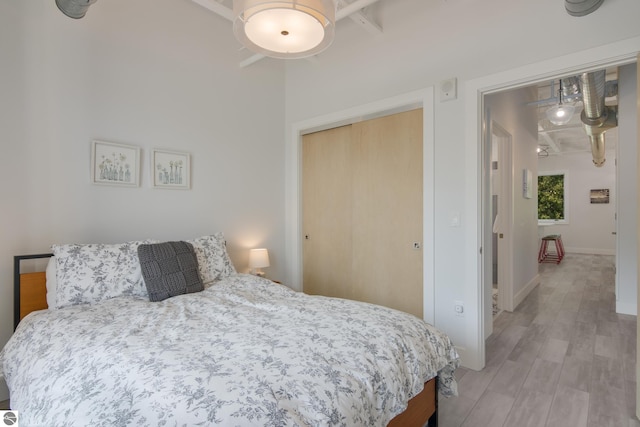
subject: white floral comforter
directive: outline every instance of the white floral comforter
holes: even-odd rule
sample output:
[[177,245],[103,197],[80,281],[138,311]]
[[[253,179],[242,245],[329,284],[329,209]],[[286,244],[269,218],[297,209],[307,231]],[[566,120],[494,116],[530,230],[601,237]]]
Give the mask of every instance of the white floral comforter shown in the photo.
[[425,382],[439,373],[439,390],[446,395],[457,392],[453,372],[458,365],[457,354],[448,338],[420,319],[382,307],[339,299],[311,297],[254,276],[234,275],[199,293],[180,296],[152,303],[140,297],[116,298],[93,305],[78,305],[55,311],[38,311],[25,318],[0,355],[0,361],[10,392],[12,410],[19,410],[21,426],[186,426],[207,425],[242,426],[383,426],[404,410],[409,399],[421,391]]

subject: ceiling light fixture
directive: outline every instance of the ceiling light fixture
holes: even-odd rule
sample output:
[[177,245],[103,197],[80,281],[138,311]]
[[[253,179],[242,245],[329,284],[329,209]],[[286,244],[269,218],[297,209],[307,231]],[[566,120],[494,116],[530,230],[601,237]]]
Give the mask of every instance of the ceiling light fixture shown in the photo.
[[268,56],[278,58],[302,58],[314,55],[321,52],[329,46],[333,40],[335,27],[336,3],[332,0],[290,0],[286,1],[264,0],[234,0],[234,32],[237,39],[250,50]]
[[548,119],[552,124],[557,125],[564,125],[568,123],[571,119],[575,110],[575,106],[563,104],[562,99],[562,79],[559,80],[558,100],[559,100],[558,104],[550,108],[546,111],[546,115]]

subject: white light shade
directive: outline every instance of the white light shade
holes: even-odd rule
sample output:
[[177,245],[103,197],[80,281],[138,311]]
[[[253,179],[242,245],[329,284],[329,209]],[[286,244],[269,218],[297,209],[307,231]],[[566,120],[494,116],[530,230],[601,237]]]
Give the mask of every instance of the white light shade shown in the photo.
[[327,48],[331,44],[334,35],[336,6],[334,0],[293,0],[287,1],[249,0],[234,0],[234,32],[239,41],[252,51],[276,58],[302,58],[316,54]]
[[257,249],[251,249],[249,256],[249,267],[253,269],[257,269],[271,266],[270,265],[269,258],[267,249],[261,248]]
[[559,104],[550,108],[546,111],[546,115],[550,122],[556,125],[564,125],[568,123],[571,119],[575,111],[575,107],[570,105],[563,104]]

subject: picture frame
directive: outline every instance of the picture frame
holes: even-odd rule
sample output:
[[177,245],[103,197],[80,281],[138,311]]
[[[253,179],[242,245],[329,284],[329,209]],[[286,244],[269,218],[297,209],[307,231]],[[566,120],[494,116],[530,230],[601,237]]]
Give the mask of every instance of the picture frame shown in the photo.
[[190,189],[190,153],[160,149],[153,149],[151,156],[152,184],[152,188],[177,189],[181,189],[186,190]]
[[607,204],[609,203],[609,199],[610,193],[609,189],[591,189],[590,192],[590,203],[593,204]]
[[91,160],[91,184],[128,187],[138,187],[140,184],[140,148],[136,146],[97,140],[92,141]]

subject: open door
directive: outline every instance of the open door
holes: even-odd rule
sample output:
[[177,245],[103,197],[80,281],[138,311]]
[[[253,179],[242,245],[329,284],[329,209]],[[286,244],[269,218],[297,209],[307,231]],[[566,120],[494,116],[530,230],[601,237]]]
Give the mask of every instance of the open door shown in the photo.
[[485,180],[483,187],[485,192],[483,196],[484,210],[483,231],[485,244],[483,294],[485,304],[484,311],[484,338],[487,339],[493,333],[493,317],[496,310],[513,310],[513,253],[512,235],[513,213],[513,186],[512,135],[490,117],[491,113],[487,109],[485,116],[487,127],[484,161],[484,169],[488,172],[483,175]]
[[496,161],[494,172],[495,179],[492,178],[492,194],[496,195],[496,214],[493,221],[492,228],[496,245],[494,251],[496,259],[496,273],[494,282],[497,297],[496,301],[498,310],[513,311],[513,261],[513,245],[512,238],[513,216],[513,183],[514,179],[512,153],[512,135],[493,120],[491,127],[492,146],[496,149],[495,157]]

